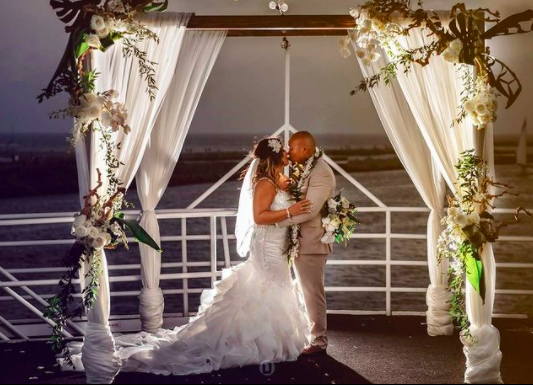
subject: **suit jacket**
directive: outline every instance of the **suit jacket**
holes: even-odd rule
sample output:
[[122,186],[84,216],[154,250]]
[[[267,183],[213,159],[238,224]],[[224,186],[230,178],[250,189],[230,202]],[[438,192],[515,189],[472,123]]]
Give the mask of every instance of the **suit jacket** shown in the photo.
[[332,170],[325,160],[321,157],[317,162],[304,184],[302,188],[302,192],[305,198],[313,202],[313,209],[311,213],[297,216],[279,223],[279,227],[285,227],[297,224],[301,224],[300,250],[300,255],[319,255],[330,254],[332,251],[332,245],[321,243],[321,238],[325,235],[325,230],[322,225],[322,218],[321,211],[325,203],[335,195],[336,183],[334,174]]

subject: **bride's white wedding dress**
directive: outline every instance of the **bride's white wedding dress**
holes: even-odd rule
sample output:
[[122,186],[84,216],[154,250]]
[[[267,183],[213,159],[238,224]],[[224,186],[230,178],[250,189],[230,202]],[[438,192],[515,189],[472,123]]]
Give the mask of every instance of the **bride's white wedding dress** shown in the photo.
[[[204,291],[201,297],[201,303],[197,316],[191,318],[189,323],[172,331],[162,330],[157,334],[142,333],[132,336],[116,337],[118,354],[122,361],[122,371],[134,371],[168,375],[184,375],[205,373],[220,369],[273,362],[294,361],[309,342],[309,331],[303,303],[296,285],[292,280],[285,253],[288,245],[288,229],[274,226],[254,226],[251,240],[249,260],[235,267],[223,271],[222,281],[217,282],[214,289]],[[281,210],[290,206],[289,197],[284,191],[278,191],[270,210]]]

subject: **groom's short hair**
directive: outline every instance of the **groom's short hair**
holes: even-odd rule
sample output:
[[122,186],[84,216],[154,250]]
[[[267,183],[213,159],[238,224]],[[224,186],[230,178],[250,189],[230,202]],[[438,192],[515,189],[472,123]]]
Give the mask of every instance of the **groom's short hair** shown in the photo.
[[299,131],[293,135],[291,139],[294,140],[300,140],[305,142],[306,146],[307,147],[314,150],[316,147],[316,141],[314,137],[310,132],[306,131]]

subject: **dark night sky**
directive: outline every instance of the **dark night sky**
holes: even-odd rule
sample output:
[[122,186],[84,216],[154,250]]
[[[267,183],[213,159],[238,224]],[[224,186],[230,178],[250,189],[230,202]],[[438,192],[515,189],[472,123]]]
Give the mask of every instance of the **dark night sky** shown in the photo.
[[[0,132],[68,132],[70,125],[68,121],[48,121],[47,114],[52,110],[62,108],[66,103],[66,96],[39,105],[35,97],[48,82],[63,52],[67,38],[62,24],[56,17],[47,0],[1,0],[0,29],[2,38],[0,42],[0,118]],[[227,39],[209,80],[192,126],[192,132],[262,132],[275,130],[283,123],[283,55],[279,38],[240,38]],[[382,129],[368,95],[349,97],[349,92],[362,76],[355,59],[342,59],[337,50],[337,38],[292,38],[292,122],[295,127],[319,132],[358,133],[381,133]],[[517,103],[509,112],[502,109],[495,133],[517,133],[525,116],[533,122],[533,76],[530,71],[533,66],[533,34],[499,38],[489,43],[494,54],[508,64],[518,73],[525,91]],[[171,11],[193,11],[199,14],[271,14],[266,0],[171,0]],[[292,14],[347,13],[349,7],[357,5],[357,1],[339,0],[287,0]],[[503,15],[533,7],[533,0],[510,0],[504,1],[466,1],[469,6],[490,5],[491,9],[499,8]],[[438,9],[450,8],[456,1],[426,1],[427,7]]]

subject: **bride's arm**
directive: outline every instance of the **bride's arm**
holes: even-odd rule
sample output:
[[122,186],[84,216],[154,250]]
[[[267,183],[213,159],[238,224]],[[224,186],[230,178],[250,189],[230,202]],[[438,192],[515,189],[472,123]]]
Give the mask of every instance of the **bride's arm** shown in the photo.
[[[258,225],[272,225],[283,221],[288,218],[287,210],[283,210],[271,211],[270,208],[277,194],[275,186],[269,180],[264,180],[259,182],[255,188],[253,206],[254,222]],[[290,216],[297,216],[309,212],[312,208],[311,201],[305,200],[295,204],[288,209]]]

